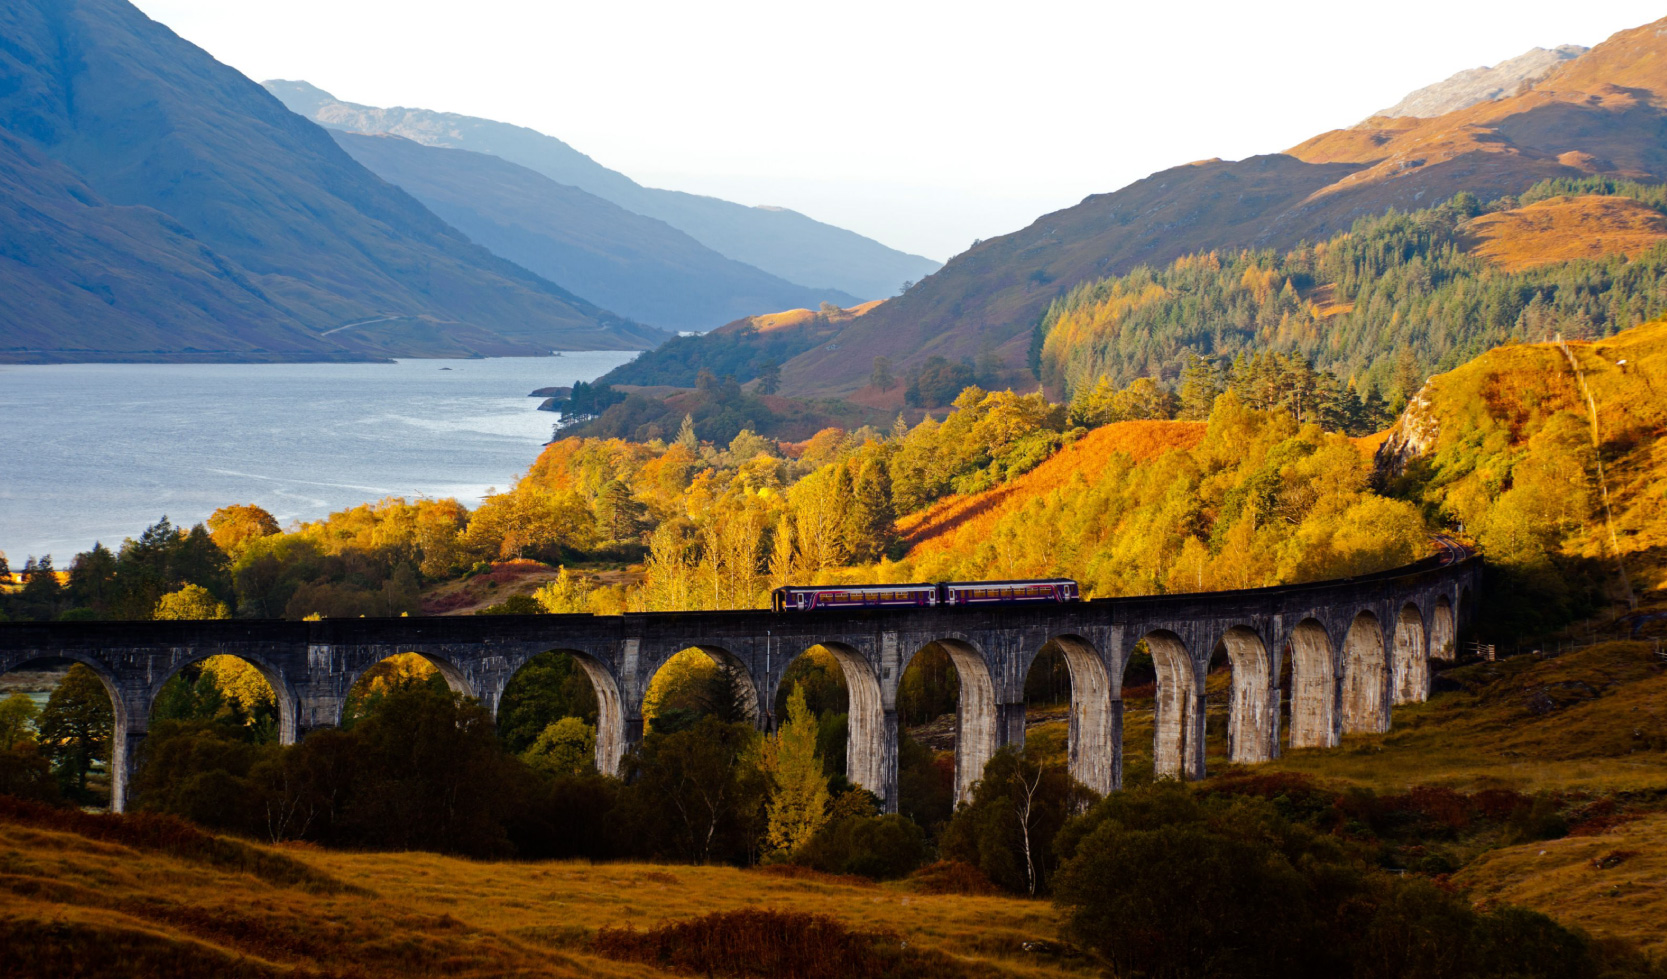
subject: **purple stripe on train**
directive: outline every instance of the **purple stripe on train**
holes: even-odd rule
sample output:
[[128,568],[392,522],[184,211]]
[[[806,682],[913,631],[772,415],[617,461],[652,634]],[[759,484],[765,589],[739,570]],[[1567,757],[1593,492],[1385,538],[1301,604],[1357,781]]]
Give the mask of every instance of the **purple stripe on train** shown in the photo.
[[774,590],[772,604],[775,612],[804,611],[827,608],[951,606],[1071,602],[1079,600],[1078,584],[1070,579],[1025,580],[833,586],[786,586]]

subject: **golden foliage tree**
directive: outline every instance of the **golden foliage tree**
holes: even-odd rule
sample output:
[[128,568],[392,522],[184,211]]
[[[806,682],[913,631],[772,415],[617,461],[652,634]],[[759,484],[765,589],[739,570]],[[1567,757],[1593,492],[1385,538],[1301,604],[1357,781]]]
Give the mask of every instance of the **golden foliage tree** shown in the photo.
[[195,584],[188,584],[173,592],[163,595],[158,601],[152,616],[155,620],[199,620],[226,619],[230,617],[230,610],[227,605],[214,597],[207,589]]
[[775,851],[791,853],[804,846],[826,822],[829,796],[822,758],[817,750],[818,721],[808,709],[803,684],[795,684],[788,702],[788,717],[765,747],[765,767],[773,788],[767,806],[767,843]]

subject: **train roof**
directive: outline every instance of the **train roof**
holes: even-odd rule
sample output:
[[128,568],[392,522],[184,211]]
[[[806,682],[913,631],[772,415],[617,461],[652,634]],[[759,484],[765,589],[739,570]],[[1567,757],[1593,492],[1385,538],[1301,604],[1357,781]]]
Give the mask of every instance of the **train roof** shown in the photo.
[[1000,580],[979,580],[944,582],[945,586],[981,586],[1004,585],[1077,584],[1074,579],[1062,578],[1052,578],[1050,579],[1022,579]]
[[773,591],[812,590],[822,591],[829,590],[889,590],[913,588],[935,588],[936,584],[928,582],[916,582],[912,583],[875,584],[839,585],[786,585],[777,588]]

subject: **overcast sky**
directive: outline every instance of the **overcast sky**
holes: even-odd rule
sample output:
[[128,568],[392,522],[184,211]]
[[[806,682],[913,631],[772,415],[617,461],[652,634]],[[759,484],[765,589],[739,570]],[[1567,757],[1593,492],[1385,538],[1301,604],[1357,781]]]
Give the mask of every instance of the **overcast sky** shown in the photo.
[[523,0],[135,0],[144,11],[252,78],[305,79],[349,101],[453,111],[521,124],[548,133],[645,184],[714,194],[745,203],[783,205],[941,261],[979,239],[1014,231],[1042,214],[1180,162],[1278,151],[1324,130],[1352,124],[1410,91],[1463,69],[1494,63],[1536,46],[1588,44],[1662,16],[1660,3],[1643,0],[1404,0],[1391,6],[1320,0],[1246,2],[914,2],[910,0],[635,2]]

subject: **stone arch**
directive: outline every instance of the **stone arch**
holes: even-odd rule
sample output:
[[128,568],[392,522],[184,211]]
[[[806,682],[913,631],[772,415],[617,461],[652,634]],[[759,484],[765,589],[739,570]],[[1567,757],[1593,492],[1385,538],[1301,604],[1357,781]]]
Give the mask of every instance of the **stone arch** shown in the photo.
[[1291,653],[1292,677],[1289,729],[1289,743],[1291,748],[1332,747],[1339,743],[1336,667],[1330,639],[1324,627],[1315,619],[1302,620],[1291,632],[1286,643]]
[[106,664],[93,657],[72,649],[65,649],[45,655],[30,655],[0,664],[0,675],[35,664],[45,665],[60,662],[69,662],[87,666],[98,677],[112,705],[111,757],[109,763],[110,785],[110,812],[124,812],[137,764],[137,752],[148,725],[148,700],[127,697]]
[[193,647],[190,656],[182,660],[152,682],[146,694],[146,717],[155,709],[156,700],[166,684],[188,666],[216,656],[229,656],[244,662],[261,674],[273,692],[278,714],[278,744],[293,745],[299,737],[299,696],[283,673],[266,658],[256,654],[240,651],[235,652],[216,649],[201,650]]
[[[955,796],[957,803],[970,800],[972,785],[982,777],[983,769],[998,748],[998,722],[994,684],[989,668],[981,651],[968,640],[957,638],[942,638],[933,641],[947,653],[956,671],[959,687],[956,713]],[[927,643],[915,651],[900,667],[905,672],[918,654],[934,643]]]
[[1402,607],[1396,622],[1392,660],[1392,701],[1394,705],[1423,702],[1428,699],[1429,685],[1428,653],[1423,615],[1415,604],[1409,603]]
[[1390,673],[1383,629],[1377,616],[1370,611],[1361,611],[1353,619],[1346,634],[1342,650],[1343,672],[1341,707],[1342,725],[1345,733],[1379,733],[1388,730],[1390,718]]
[[1119,780],[1116,768],[1118,759],[1114,747],[1118,717],[1114,717],[1110,677],[1100,652],[1083,637],[1072,635],[1053,636],[1046,645],[1057,648],[1065,661],[1071,684],[1067,746],[1070,772],[1079,782],[1099,793],[1106,794],[1116,788]]
[[1450,662],[1457,658],[1454,607],[1446,594],[1437,597],[1432,611],[1429,644],[1429,658]]
[[761,692],[746,661],[725,647],[702,642],[677,647],[653,664],[643,676],[636,706],[636,719],[642,719],[648,695],[657,676],[671,660],[685,652],[693,650],[705,655],[715,664],[732,668],[743,687],[751,721],[762,729],[767,724],[769,708],[763,701]]
[[1142,637],[1151,653],[1157,675],[1154,703],[1154,774],[1160,778],[1202,778],[1204,774],[1204,717],[1201,684],[1184,643],[1175,633],[1159,629]]
[[[846,770],[849,781],[884,799],[887,795],[886,776],[885,715],[880,684],[872,666],[866,658],[853,647],[838,642],[823,642],[815,645],[829,652],[840,666],[848,697],[847,711],[848,735],[846,753]],[[783,675],[787,666],[810,651],[813,647],[806,647],[783,665]],[[782,681],[777,679],[778,693]]]
[[343,679],[340,698],[335,705],[335,716],[331,724],[340,728],[347,720],[347,710],[353,690],[369,671],[377,665],[396,656],[409,654],[419,656],[437,671],[452,691],[469,698],[477,698],[478,694],[463,671],[446,657],[436,655],[420,649],[394,647],[389,651],[347,672]]
[[1227,629],[1220,641],[1226,648],[1232,672],[1228,730],[1228,758],[1235,763],[1257,763],[1271,760],[1278,756],[1279,706],[1276,669],[1270,658],[1267,646],[1254,628],[1241,625]]
[[[605,775],[617,775],[626,747],[625,719],[619,683],[605,663],[593,654],[576,648],[558,647],[544,651],[567,655],[585,674],[591,683],[597,702],[597,717],[595,763],[598,771]],[[506,678],[503,689],[507,690],[513,679],[536,657],[528,657]]]

